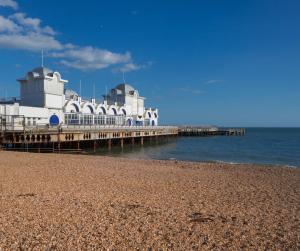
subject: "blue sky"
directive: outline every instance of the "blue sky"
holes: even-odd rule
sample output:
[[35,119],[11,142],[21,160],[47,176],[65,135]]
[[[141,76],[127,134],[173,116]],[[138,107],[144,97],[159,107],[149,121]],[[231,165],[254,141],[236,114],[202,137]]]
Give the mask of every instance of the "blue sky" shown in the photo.
[[45,66],[60,72],[64,78],[69,80],[68,88],[79,91],[79,80],[82,80],[82,96],[93,96],[93,85],[95,85],[97,99],[104,93],[106,88],[112,88],[122,81],[122,71],[124,71],[126,80],[139,90],[140,94],[147,98],[146,105],[160,108],[160,122],[164,124],[214,124],[222,126],[300,126],[300,1],[283,0],[235,1],[212,0],[166,1],[61,1],[56,0],[48,1],[28,0],[24,1],[0,0],[0,96],[18,96],[19,88],[16,78],[23,76],[29,70],[41,64],[41,48],[45,50]]

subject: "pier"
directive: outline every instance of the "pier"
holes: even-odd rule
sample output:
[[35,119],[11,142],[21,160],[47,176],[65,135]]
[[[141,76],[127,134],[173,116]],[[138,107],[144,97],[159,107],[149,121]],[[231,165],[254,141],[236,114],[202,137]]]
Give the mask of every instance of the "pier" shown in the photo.
[[245,135],[245,128],[234,128],[190,126],[184,126],[180,127],[172,126],[135,126],[113,125],[60,125],[56,126],[42,125],[31,125],[29,126],[24,123],[18,123],[23,120],[19,117],[14,119],[2,116],[0,120],[0,148],[7,150],[34,151],[41,152],[80,152],[86,149],[91,149],[96,153],[97,148],[106,148],[110,150],[113,146],[118,146],[122,148],[126,145],[138,145],[143,146],[144,141],[161,140],[159,139],[176,136],[197,136],[201,137],[214,136],[241,136]]
[[178,127],[178,135],[181,136],[200,136],[204,137],[207,136],[241,136],[245,135],[245,131],[246,132],[244,128],[232,128],[206,127],[188,126]]
[[93,149],[95,152],[98,147],[106,147],[110,149],[115,145],[122,147],[126,144],[136,145],[135,144],[143,145],[145,140],[158,140],[162,138],[178,135],[178,127],[168,126],[128,126],[106,125],[77,125],[47,126],[24,126],[15,128],[8,125],[1,124],[0,127],[0,147],[3,149],[20,150],[29,151],[33,150],[37,151],[60,152],[68,151],[79,152],[86,148]]

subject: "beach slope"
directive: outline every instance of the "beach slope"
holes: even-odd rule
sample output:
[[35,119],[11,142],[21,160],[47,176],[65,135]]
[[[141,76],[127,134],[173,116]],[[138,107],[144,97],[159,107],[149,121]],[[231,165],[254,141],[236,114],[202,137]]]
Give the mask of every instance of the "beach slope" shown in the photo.
[[300,198],[300,169],[247,165],[238,165],[148,160],[135,160],[96,156],[74,155],[42,154],[7,152],[0,151],[0,250],[101,250],[132,250],[136,249],[149,250],[208,250],[300,250],[299,226]]

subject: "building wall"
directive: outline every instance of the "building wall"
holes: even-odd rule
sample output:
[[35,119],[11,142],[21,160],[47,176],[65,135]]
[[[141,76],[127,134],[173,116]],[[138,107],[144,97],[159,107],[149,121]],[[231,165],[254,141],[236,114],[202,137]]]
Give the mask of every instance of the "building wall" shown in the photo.
[[63,95],[64,93],[64,85],[63,83],[59,81],[56,74],[55,73],[52,79],[48,78],[44,80],[44,92],[47,94]]
[[22,106],[21,106],[17,103],[10,105],[1,105],[0,108],[0,114],[6,117],[6,119],[7,123],[11,123],[13,119],[16,124],[17,127],[17,125],[22,126],[21,122],[23,122],[25,117],[26,119],[26,125],[45,125],[49,124],[49,119],[51,115],[56,114],[59,118],[61,122],[63,122],[64,116],[64,115],[61,109],[51,109],[38,107]]
[[52,108],[62,109],[62,108],[64,104],[64,83],[59,81],[59,80],[56,74],[54,74],[53,77],[53,79],[45,79],[44,82],[45,105],[45,107]]
[[127,116],[131,116],[132,114],[132,108],[129,104],[125,103],[124,106],[125,110],[126,108]]
[[126,105],[131,107],[131,115],[136,115],[138,111],[137,102],[137,97],[135,96],[126,95],[125,100]]
[[137,113],[139,116],[143,116],[144,112],[144,99],[142,98],[138,98],[137,101]]
[[59,73],[54,72],[53,77],[33,77],[32,73],[28,73],[26,79],[20,81],[21,87],[21,105],[35,107],[44,107],[62,109],[64,102],[64,82],[61,81]]
[[63,107],[64,101],[65,103],[64,98],[64,97],[65,96],[61,95],[45,94],[45,107],[50,108],[62,109]]
[[27,81],[21,82],[21,105],[28,106],[40,107],[44,107],[44,88],[43,79],[29,79],[29,81]]

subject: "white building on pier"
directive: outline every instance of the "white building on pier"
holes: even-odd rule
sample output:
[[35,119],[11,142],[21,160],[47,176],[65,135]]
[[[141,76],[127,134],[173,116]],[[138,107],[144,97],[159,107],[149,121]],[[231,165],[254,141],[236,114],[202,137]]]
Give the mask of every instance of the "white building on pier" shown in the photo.
[[69,125],[103,125],[154,126],[158,125],[158,110],[151,108],[145,108],[144,103],[145,98],[140,96],[138,91],[128,84],[123,83],[110,90],[108,94],[103,96],[103,100],[99,102],[94,99],[84,99],[77,93],[66,88],[67,80],[62,79],[60,73],[44,67],[38,67],[27,73],[25,77],[17,80],[20,82],[20,100],[0,101],[0,125],[17,127],[24,126],[46,126]]

